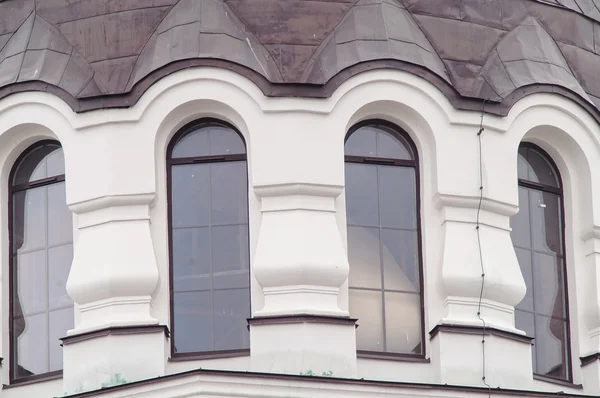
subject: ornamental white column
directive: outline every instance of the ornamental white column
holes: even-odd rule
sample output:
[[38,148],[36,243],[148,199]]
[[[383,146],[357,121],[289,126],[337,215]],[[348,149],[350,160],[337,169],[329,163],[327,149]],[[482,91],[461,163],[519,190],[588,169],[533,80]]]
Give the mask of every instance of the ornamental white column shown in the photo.
[[159,277],[150,231],[149,205],[154,194],[128,194],[102,197],[69,205],[71,209],[78,217],[78,237],[74,253],[74,258],[67,284],[67,292],[78,305],[80,314],[79,321],[63,340],[64,354],[64,388],[67,393],[94,390],[103,387],[164,375],[168,332],[151,314],[152,295],[157,285]]
[[258,371],[349,377],[356,376],[355,320],[348,317],[348,312],[338,307],[338,295],[349,274],[349,266],[339,230],[335,217],[335,200],[342,192],[343,186],[305,183],[284,183],[280,184],[254,186],[255,191],[261,199],[262,220],[253,267],[254,274],[263,291],[264,297],[264,307],[255,311],[251,320],[251,353],[253,370]]
[[[587,332],[589,337],[589,345],[581,353],[581,368],[583,383],[591,394],[596,394],[600,395],[600,226],[594,226],[591,230],[582,237],[585,243],[586,263],[583,271],[585,283],[582,287],[584,290],[584,307],[585,320],[584,324],[587,328]],[[575,360],[573,366],[577,366],[579,361]],[[571,348],[577,353],[576,347]],[[581,347],[585,347],[584,343]]]
[[348,312],[338,308],[338,295],[340,287],[348,277],[349,267],[346,255],[335,217],[335,199],[343,190],[343,186],[308,184],[304,182],[254,187],[255,191],[261,199],[262,223],[255,256],[254,274],[263,289],[265,307],[254,312],[254,316],[267,316],[309,314],[315,315],[348,316]]
[[73,262],[67,285],[67,291],[74,301],[79,304],[80,320],[73,330],[68,332],[69,336],[111,327],[158,324],[158,320],[151,316],[150,309],[152,300],[151,296],[157,285],[159,276],[150,233],[149,205],[154,195],[149,194],[102,197],[70,205],[71,210],[78,215],[78,240],[75,248]]
[[444,245],[442,263],[442,274],[446,297],[444,304],[446,314],[441,323],[478,326],[483,326],[481,318],[485,320],[486,326],[520,334],[514,325],[514,308],[525,296],[526,286],[519,266],[510,235],[510,217],[518,212],[518,207],[510,204],[484,198],[479,205],[480,197],[439,194],[437,198],[437,206],[443,213]]
[[510,219],[518,210],[517,206],[486,198],[480,202],[480,197],[438,194],[437,205],[442,213],[444,242],[441,267],[445,298],[443,303],[445,315],[431,331],[432,357],[436,357],[441,383],[482,386],[486,383],[494,388],[521,388],[532,384],[531,339],[514,327],[514,308],[524,297],[526,288],[511,240],[509,223]]

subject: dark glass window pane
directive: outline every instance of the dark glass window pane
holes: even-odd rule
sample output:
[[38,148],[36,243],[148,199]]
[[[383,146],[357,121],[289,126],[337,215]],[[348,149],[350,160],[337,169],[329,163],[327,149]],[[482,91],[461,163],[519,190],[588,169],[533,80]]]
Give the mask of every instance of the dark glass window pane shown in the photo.
[[47,144],[38,147],[28,152],[20,162],[16,169],[13,180],[13,185],[18,185],[50,177],[58,176],[65,174],[63,149],[58,144]]
[[174,293],[173,298],[174,316],[175,324],[174,337],[175,352],[190,352],[211,351],[213,348],[213,314],[212,295],[210,291],[198,292]]
[[383,336],[384,327],[383,322],[383,312],[382,295],[381,291],[369,291],[354,289],[349,289],[349,299],[352,316],[358,318],[358,323],[359,327],[356,329],[357,349],[371,351],[385,351]]
[[[56,176],[64,177],[64,156],[59,144],[44,144],[30,150],[15,167],[13,184],[18,191],[12,194],[12,208],[11,243],[13,278],[11,285],[12,305],[12,350],[14,366],[11,370],[14,378],[20,378],[62,369],[62,351],[59,338],[66,336],[66,331],[73,328],[73,304],[65,289],[73,257],[72,236],[72,215],[66,203],[65,183],[43,179]],[[35,182],[42,185],[29,189],[27,182]]]
[[407,142],[402,138],[382,129],[378,131],[377,140],[377,157],[409,160],[413,159],[410,148]]
[[33,374],[40,374],[48,372],[48,333],[46,320],[47,316],[44,312],[43,314],[28,316],[24,318],[25,329],[22,334],[18,337],[17,344],[17,367],[21,367],[25,376]]
[[229,226],[213,227],[211,231],[212,235],[213,273],[214,287],[219,289],[226,288],[242,288],[247,287],[248,283],[249,270],[248,243],[248,228],[246,224],[241,226]]
[[373,165],[367,165],[346,163],[345,171],[346,175],[346,183],[345,187],[346,193],[346,205],[347,223],[350,225],[375,226],[379,225],[379,214],[377,179],[377,166]]
[[519,147],[517,166],[518,173],[518,177],[519,179],[528,180],[529,178],[529,169],[530,167],[527,161],[527,148],[521,147],[520,149]]
[[377,156],[377,129],[370,127],[362,127],[353,132],[346,141],[345,146],[345,155],[358,156],[373,157]]
[[532,256],[533,255],[532,251],[515,247],[516,254],[526,286],[526,294],[523,299],[515,308],[528,311],[534,311],[534,286],[533,279]]
[[519,152],[525,158],[527,166],[527,177],[520,177],[526,180],[539,183],[553,187],[560,187],[558,176],[551,162],[540,152],[534,149],[526,147],[522,147]]
[[[171,232],[173,303],[173,338],[176,353],[200,352],[249,348],[249,337],[246,319],[250,317],[248,207],[247,164],[241,155],[234,158],[226,156],[245,154],[245,147],[241,136],[226,126],[210,123],[202,126],[180,138],[171,152],[171,158],[179,158],[178,163],[171,166]],[[202,156],[224,155],[223,158],[202,158]]]
[[250,298],[249,289],[228,290],[218,290],[214,292],[214,310],[215,318],[214,322],[215,350],[223,350],[249,348],[249,332],[247,326],[247,319],[250,313],[249,296]]
[[346,184],[345,188],[348,244],[350,303],[350,315],[358,318],[357,349],[361,351],[376,351],[418,355],[423,353],[422,331],[421,278],[419,255],[419,233],[418,229],[416,164],[407,163],[398,166],[384,159],[414,160],[414,156],[409,143],[386,126],[366,126],[358,129],[349,136],[345,145],[346,160],[345,169]]
[[379,228],[353,227],[348,225],[348,256],[350,265],[349,280],[349,287],[355,287],[382,289],[381,270],[381,265],[379,232]]
[[527,248],[531,247],[531,221],[529,207],[529,191],[527,188],[519,187],[519,212],[511,218],[510,222],[512,230],[511,233],[511,238],[514,246]]
[[47,286],[46,263],[46,250],[40,250],[32,252],[21,254],[17,256],[17,268],[16,278],[18,285],[18,294],[21,310],[23,315],[28,315],[38,313],[46,310],[47,306]]
[[176,158],[197,157],[219,155],[242,154],[246,152],[243,140],[237,133],[228,127],[216,124],[210,124],[198,128],[186,134],[178,140],[173,149],[172,154],[172,158]]
[[538,373],[540,374],[563,379],[567,378],[568,372],[568,367],[566,359],[566,322],[563,320],[536,315],[536,333],[535,340],[538,363]]
[[48,250],[48,287],[49,309],[51,310],[74,305],[66,290],[66,285],[73,258],[73,247],[71,243],[66,245],[54,247]]
[[421,354],[421,307],[419,294],[412,294],[385,292],[385,314],[387,351],[392,352],[412,354]]
[[173,288],[175,292],[194,290],[209,290],[211,286],[210,240],[210,230],[207,226],[203,228],[191,228],[175,229],[172,231],[173,275]]
[[416,185],[414,168],[406,167],[400,167],[378,166],[378,179],[381,226],[410,229],[416,229],[417,220],[416,217]]
[[210,164],[192,164],[190,165],[178,165],[172,167],[172,193],[171,197],[172,205],[172,225],[174,228],[179,227],[192,227],[205,226],[209,225],[210,215]]
[[387,127],[381,126],[365,126],[358,129],[351,134],[346,141],[345,146],[345,154],[350,156],[373,157],[411,160],[414,158],[408,142],[402,137],[391,132]]
[[200,128],[187,134],[178,140],[172,151],[172,158],[180,158],[204,156],[210,155],[209,138],[209,128]]
[[538,191],[534,190],[530,190],[530,203],[531,225],[533,244],[533,248],[550,254],[553,253],[562,254],[561,208],[560,199],[558,195]]
[[210,155],[219,155],[242,154],[246,152],[243,140],[236,132],[229,128],[224,126],[212,126],[209,133],[210,143]]
[[233,224],[246,223],[248,219],[247,209],[248,209],[247,199],[248,195],[246,169],[246,161],[241,162],[229,162],[212,164],[210,169],[211,177],[211,209],[212,225]]
[[418,261],[418,244],[416,231],[409,231],[386,229],[381,229],[382,243],[382,253],[384,269],[384,283],[385,289],[405,291],[406,292],[420,292],[420,279]]
[[[519,150],[518,171],[519,179],[519,214],[512,217],[511,222],[513,243],[526,285],[527,291],[523,301],[516,306],[515,319],[515,326],[534,338],[533,365],[535,373],[567,380],[570,376],[569,364],[568,319],[568,310],[566,304],[566,269],[563,256],[563,213],[558,172],[541,150],[527,146],[521,146]],[[530,185],[532,183],[544,185]]]
[[72,241],[73,232],[72,214],[66,203],[65,183],[61,182],[47,187],[48,213],[48,245],[55,245],[69,243]]
[[25,251],[31,251],[44,248],[46,247],[46,224],[47,220],[46,216],[47,212],[46,201],[46,187],[42,187],[18,192],[13,195],[13,227],[12,233],[13,249],[13,254],[18,249]]
[[566,316],[562,291],[564,284],[562,277],[562,260],[558,259],[554,256],[538,253],[534,253],[533,257],[534,261],[534,280],[535,302],[536,313],[547,316],[551,316],[559,318],[565,318]]

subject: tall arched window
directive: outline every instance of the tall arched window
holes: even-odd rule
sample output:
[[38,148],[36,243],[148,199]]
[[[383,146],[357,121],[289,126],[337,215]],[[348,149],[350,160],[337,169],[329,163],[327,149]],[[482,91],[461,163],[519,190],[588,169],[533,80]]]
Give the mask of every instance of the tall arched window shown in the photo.
[[60,144],[55,141],[41,141],[30,147],[20,156],[12,170],[9,178],[10,272],[10,315],[11,381],[19,381],[60,373],[62,368],[62,352],[59,338],[65,337],[67,330],[73,329],[74,317],[73,304],[65,289],[73,255],[72,215],[66,204],[64,156]]
[[534,374],[565,380],[571,380],[571,372],[569,342],[569,313],[568,309],[564,233],[563,195],[560,176],[556,167],[551,159],[540,147],[524,142],[519,148],[518,159],[519,211],[511,220],[512,233],[511,237],[527,288],[526,296],[516,308],[515,315],[515,324],[517,328],[526,332],[528,336],[534,337],[533,358]]
[[423,310],[418,177],[418,162],[416,149],[406,134],[396,126],[383,121],[368,121],[355,126],[348,134],[345,145],[345,161],[348,252],[350,266],[349,283],[350,309],[351,316],[358,318],[357,347],[360,354],[373,355],[403,355],[420,357],[424,355]]
[[232,126],[218,120],[204,119],[185,126],[172,140],[168,149],[168,175],[171,279],[171,304],[172,356],[186,356],[202,354],[215,354],[219,355],[249,350],[249,335],[246,321],[250,314],[248,207],[247,169],[245,144],[241,136]]

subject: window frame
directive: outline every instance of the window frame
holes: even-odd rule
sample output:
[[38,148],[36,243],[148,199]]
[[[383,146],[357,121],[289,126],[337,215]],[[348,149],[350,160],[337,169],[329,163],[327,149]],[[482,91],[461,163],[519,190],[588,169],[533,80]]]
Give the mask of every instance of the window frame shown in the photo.
[[[562,382],[573,383],[573,369],[571,337],[571,328],[570,307],[568,283],[568,274],[566,242],[565,206],[564,199],[564,186],[561,174],[559,169],[552,157],[541,147],[531,142],[523,141],[519,145],[518,149],[525,148],[538,152],[549,164],[555,174],[559,187],[555,187],[540,183],[527,180],[517,177],[518,187],[522,187],[544,193],[550,193],[558,196],[560,203],[559,215],[560,219],[561,247],[563,255],[563,281],[562,285],[565,303],[565,308],[566,314],[565,318],[566,328],[566,340],[562,347],[563,354],[567,361],[568,371],[565,379],[533,372],[534,378],[543,381]],[[535,336],[529,336],[534,338],[533,345],[535,345]],[[536,354],[532,349],[532,356]]]
[[8,179],[8,204],[7,208],[8,214],[8,254],[9,258],[8,262],[9,268],[8,272],[9,318],[9,385],[23,384],[27,384],[31,382],[42,381],[62,378],[63,370],[52,371],[25,377],[16,377],[15,360],[17,356],[16,342],[14,340],[14,311],[15,277],[14,263],[12,251],[14,236],[13,197],[15,193],[25,191],[31,189],[48,186],[65,181],[65,174],[45,178],[33,181],[34,183],[25,183],[14,185],[13,180],[21,164],[30,153],[45,145],[55,145],[64,150],[60,142],[54,139],[44,139],[36,142],[27,147],[17,158],[14,162],[11,168]]
[[[415,189],[417,240],[419,279],[419,284],[421,331],[421,354],[416,354],[362,350],[357,350],[357,357],[361,358],[382,359],[390,359],[419,362],[427,360],[427,348],[425,326],[425,303],[422,231],[421,196],[421,186],[419,160],[419,156],[417,148],[414,142],[408,133],[398,125],[383,119],[366,119],[355,124],[349,129],[344,139],[344,164],[350,163],[402,167],[412,167],[415,171]],[[407,144],[412,153],[412,160],[376,157],[369,157],[350,155],[345,155],[345,145],[351,135],[361,128],[370,126],[375,127],[381,126],[387,132],[399,140],[401,144]],[[382,315],[385,323],[385,306]],[[385,291],[383,285],[381,291]],[[348,226],[346,221],[346,231]],[[347,289],[352,289],[349,285]]]
[[[252,294],[251,290],[252,270],[250,251],[250,236],[249,177],[247,144],[242,134],[230,123],[213,117],[206,117],[191,121],[179,129],[171,138],[168,144],[166,155],[167,222],[168,233],[169,301],[170,354],[169,361],[179,361],[247,356],[250,356],[250,348],[188,352],[175,352],[175,332],[173,273],[173,232],[172,167],[178,165],[195,164],[220,163],[238,161],[246,161],[246,201],[248,220],[248,230],[249,266],[248,285],[249,293],[248,297],[250,312],[248,316],[252,317]],[[244,154],[218,155],[213,155],[178,158],[172,158],[174,148],[181,138],[203,127],[207,127],[214,125],[228,128],[239,136],[244,146]]]

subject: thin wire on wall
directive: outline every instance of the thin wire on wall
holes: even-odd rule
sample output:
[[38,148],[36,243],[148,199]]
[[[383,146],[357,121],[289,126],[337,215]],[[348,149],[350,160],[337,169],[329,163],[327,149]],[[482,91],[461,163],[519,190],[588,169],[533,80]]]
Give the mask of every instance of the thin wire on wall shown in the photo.
[[481,270],[481,286],[477,311],[477,317],[482,323],[482,380],[484,384],[488,389],[489,396],[491,396],[491,387],[486,380],[486,369],[485,346],[486,326],[486,322],[481,316],[481,310],[483,294],[485,283],[485,271],[482,251],[480,229],[480,217],[483,198],[483,168],[482,145],[482,139],[481,137],[484,130],[483,122],[485,111],[485,104],[486,100],[484,100],[482,104],[481,116],[479,129],[477,133],[479,154],[479,198],[476,216],[476,227],[478,244]]

